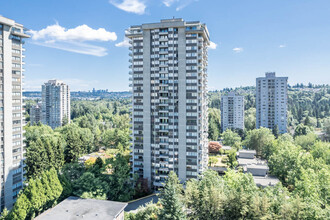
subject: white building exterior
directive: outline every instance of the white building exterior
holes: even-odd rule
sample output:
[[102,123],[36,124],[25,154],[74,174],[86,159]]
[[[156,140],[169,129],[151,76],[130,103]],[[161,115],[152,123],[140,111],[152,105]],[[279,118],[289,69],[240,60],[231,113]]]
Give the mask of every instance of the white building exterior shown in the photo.
[[132,26],[126,31],[126,35],[130,40],[130,64],[130,79],[133,96],[132,109],[132,171],[142,177],[148,179],[150,185],[154,188],[162,186],[170,171],[176,172],[181,182],[191,178],[195,178],[207,168],[208,152],[208,141],[207,137],[208,127],[207,86],[207,51],[209,43],[209,34],[205,24],[198,22],[186,22],[181,19],[167,19],[157,23],[145,24],[137,26]]
[[53,128],[53,129],[62,125],[65,120],[68,123],[70,123],[70,93],[69,86],[63,82],[59,80],[50,80],[42,86],[42,123],[48,125]]
[[256,128],[264,127],[273,130],[277,124],[279,133],[287,133],[287,89],[288,77],[276,77],[274,72],[267,72],[265,77],[260,77],[256,79]]
[[24,62],[22,60],[24,56],[23,52],[25,51],[23,47],[24,39],[30,37],[25,32],[23,25],[17,23],[13,20],[0,16],[0,74],[1,78],[0,83],[0,130],[1,142],[0,140],[1,160],[0,172],[1,174],[1,195],[0,204],[1,212],[5,207],[10,210],[17,198],[19,191],[22,187],[23,179],[23,155],[24,151],[23,136],[23,127],[25,124],[23,113],[22,86],[22,81],[24,77],[22,72],[24,71],[23,66]]
[[241,96],[234,93],[236,92],[230,92],[229,94],[221,96],[221,124],[222,132],[223,132],[228,129],[240,129],[244,130],[244,96]]

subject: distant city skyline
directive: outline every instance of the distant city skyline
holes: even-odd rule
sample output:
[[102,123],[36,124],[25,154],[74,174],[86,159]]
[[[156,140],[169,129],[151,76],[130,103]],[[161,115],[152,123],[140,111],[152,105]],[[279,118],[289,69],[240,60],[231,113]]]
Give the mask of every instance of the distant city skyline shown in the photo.
[[290,1],[280,0],[261,1],[253,0],[218,1],[210,0],[161,0],[157,1],[145,0],[102,0],[98,1],[80,0],[79,5],[74,1],[25,1],[21,0],[11,1],[0,0],[0,14],[25,25],[30,31],[32,38],[25,42],[26,49],[24,90],[29,91],[40,91],[43,83],[48,80],[56,78],[65,81],[70,87],[72,91],[88,91],[94,88],[112,91],[128,91],[129,69],[127,63],[128,42],[124,39],[125,31],[131,24],[136,24],[157,22],[161,19],[174,17],[189,20],[201,20],[207,24],[211,37],[212,44],[209,52],[209,66],[208,70],[209,90],[223,89],[228,87],[251,86],[255,85],[255,78],[266,72],[276,72],[278,76],[288,76],[290,86],[297,83],[330,84],[329,44],[330,30],[328,23],[330,19],[330,2],[326,0],[305,1],[295,0]]

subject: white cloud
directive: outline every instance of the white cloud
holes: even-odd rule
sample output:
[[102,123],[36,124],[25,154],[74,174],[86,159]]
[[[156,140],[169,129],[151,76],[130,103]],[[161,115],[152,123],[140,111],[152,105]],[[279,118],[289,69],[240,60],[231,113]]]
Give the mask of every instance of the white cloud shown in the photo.
[[71,29],[67,29],[63,27],[58,24],[54,24],[54,25],[47,26],[47,27],[38,31],[34,31],[32,30],[28,32],[32,35],[32,40],[41,40],[46,39],[52,41],[60,40],[63,41],[113,41],[117,40],[117,36],[115,32],[111,32],[107,31],[103,28],[95,29],[93,29],[86,25],[81,25]]
[[106,48],[89,44],[85,43],[77,42],[62,42],[64,41],[58,42],[43,42],[33,41],[30,43],[34,44],[47,47],[52,48],[58,49],[71,52],[82,54],[91,55],[100,57],[105,56],[108,54]]
[[196,2],[199,0],[162,0],[162,3],[167,7],[171,7],[172,5],[176,5],[176,11],[180,11],[181,10],[189,5],[194,2]]
[[125,37],[123,41],[116,44],[114,45],[117,47],[129,47],[130,46],[129,39],[130,38]]
[[233,51],[237,53],[243,52],[244,49],[243,48],[235,47],[237,48],[233,48]]
[[177,0],[163,0],[163,4],[167,7],[170,7],[173,3],[179,1]]
[[197,2],[199,0],[179,0],[180,4],[179,2],[179,6],[177,6],[176,11],[179,11],[183,9],[189,5],[193,2]]
[[104,42],[113,41],[117,40],[117,36],[115,32],[110,32],[102,28],[97,29],[93,29],[86,25],[81,25],[71,29],[67,29],[63,27],[58,24],[47,26],[47,27],[38,31],[33,30],[29,31],[32,37],[31,43],[47,47],[54,48],[77,53],[98,56],[103,56],[107,55],[107,49],[103,47],[93,45],[89,43],[83,43],[89,41],[100,41]]
[[134,13],[141,15],[145,13],[146,5],[144,2],[145,1],[137,0],[120,0],[118,3],[118,0],[109,0],[110,3],[116,7],[127,12]]
[[285,45],[279,45],[279,48],[285,48],[287,46]]
[[216,49],[217,48],[217,44],[211,41],[209,47],[207,48],[212,49]]

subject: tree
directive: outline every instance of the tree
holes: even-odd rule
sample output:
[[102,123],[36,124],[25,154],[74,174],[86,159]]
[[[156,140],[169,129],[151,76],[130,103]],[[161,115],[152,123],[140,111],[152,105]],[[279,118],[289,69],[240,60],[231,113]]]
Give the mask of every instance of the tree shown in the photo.
[[215,156],[209,156],[208,165],[211,166],[217,163],[218,162],[218,158]]
[[296,145],[298,145],[302,147],[304,149],[308,151],[309,151],[314,144],[317,140],[317,135],[313,133],[307,133],[309,134],[305,135],[296,136],[294,141]]
[[130,177],[130,167],[128,161],[128,159],[123,156],[123,155],[119,153],[113,158],[109,159],[109,163],[111,167],[111,174],[108,178],[107,181],[111,190],[109,190],[108,195],[108,199],[118,201],[129,201],[132,197],[134,193],[132,187],[133,183]]
[[309,127],[303,124],[299,124],[295,129],[294,135],[295,137],[297,136],[304,135],[308,135],[306,134],[311,133],[311,131]]
[[229,149],[228,158],[228,162],[227,162],[230,168],[236,168],[238,164],[236,157],[236,150],[232,149],[230,151]]
[[136,212],[132,212],[126,213],[125,211],[125,219],[128,220],[156,220],[160,218],[158,218],[160,207],[156,204],[152,204],[151,202],[149,203],[148,203],[144,206],[140,207]]
[[80,197],[85,198],[89,198],[100,199],[104,200],[107,198],[107,194],[109,190],[109,189],[106,183],[99,178],[96,178],[94,174],[89,172],[85,172],[77,181],[75,181],[73,189],[73,194]]
[[325,132],[325,139],[329,141],[330,139],[330,117],[328,118],[324,121],[323,130],[324,134]]
[[24,193],[20,193],[20,194],[13,208],[9,214],[8,215],[7,219],[15,220],[19,220],[26,219],[30,211],[31,205],[28,199]]
[[223,178],[218,175],[215,171],[210,170],[206,170],[201,177],[200,181],[192,179],[187,182],[185,193],[185,202],[189,211],[188,216],[189,219],[198,219],[202,220],[215,219],[219,219],[223,216],[224,204],[226,197],[224,190],[224,183]]
[[62,136],[58,133],[53,131],[49,134],[42,134],[40,137],[31,139],[28,143],[28,147],[26,149],[26,158],[25,162],[26,166],[26,175],[28,179],[34,176],[39,176],[43,172],[52,168],[59,169],[63,165],[64,161],[63,149],[65,144]]
[[259,128],[261,129],[257,129],[249,131],[248,130],[246,138],[243,143],[243,144],[249,148],[249,149],[253,149],[256,150],[257,154],[260,155],[267,156],[268,150],[268,146],[273,142],[275,138],[274,136],[269,129],[265,128]]
[[209,131],[209,139],[212,140],[217,141],[219,136],[221,127],[220,126],[220,120],[221,122],[220,115],[220,110],[218,109],[213,108],[209,108],[208,113]]
[[37,215],[46,209],[50,208],[59,198],[61,194],[62,190],[55,168],[48,171],[44,171],[40,176],[30,178],[27,185],[20,193],[14,206],[8,215],[8,219],[33,219]]
[[182,185],[179,182],[179,180],[176,175],[173,171],[171,171],[168,176],[168,178],[161,193],[160,198],[160,202],[162,206],[162,208],[160,211],[159,218],[163,220],[181,220],[186,219],[186,215],[184,209],[183,199],[182,195],[183,189]]
[[256,128],[256,109],[254,108],[249,108],[246,112],[245,110],[245,115],[244,120],[245,130],[250,131],[248,130],[252,130]]
[[231,146],[235,145],[235,144],[240,146],[241,144],[241,137],[236,133],[229,129],[226,130],[226,131],[222,133],[223,143],[224,145]]
[[330,165],[330,143],[318,141],[311,147],[311,153],[315,159],[322,158],[327,165]]

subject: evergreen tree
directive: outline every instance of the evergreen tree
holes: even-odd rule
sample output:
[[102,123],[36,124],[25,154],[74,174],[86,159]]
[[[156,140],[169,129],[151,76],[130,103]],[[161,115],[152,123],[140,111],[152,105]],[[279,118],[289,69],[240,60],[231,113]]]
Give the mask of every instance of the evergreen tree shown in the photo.
[[181,220],[186,219],[186,216],[182,197],[182,193],[183,189],[181,184],[179,183],[179,179],[173,171],[171,171],[168,176],[168,178],[161,193],[160,198],[160,202],[162,206],[162,209],[160,210],[159,219],[162,220]]

